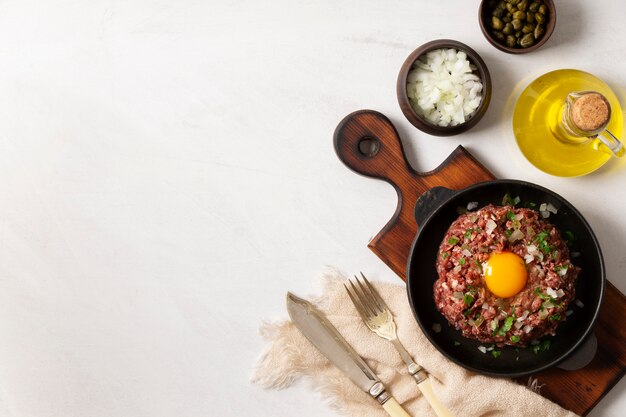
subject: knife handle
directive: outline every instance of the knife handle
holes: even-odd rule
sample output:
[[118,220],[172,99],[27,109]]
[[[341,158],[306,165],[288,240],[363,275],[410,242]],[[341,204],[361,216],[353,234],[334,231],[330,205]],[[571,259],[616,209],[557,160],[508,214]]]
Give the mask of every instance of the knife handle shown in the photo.
[[393,397],[389,397],[389,398],[382,406],[385,411],[392,417],[411,417]]
[[436,397],[433,392],[431,384],[430,378],[425,378],[422,382],[418,383],[418,387],[433,409],[438,417],[453,417],[453,415]]

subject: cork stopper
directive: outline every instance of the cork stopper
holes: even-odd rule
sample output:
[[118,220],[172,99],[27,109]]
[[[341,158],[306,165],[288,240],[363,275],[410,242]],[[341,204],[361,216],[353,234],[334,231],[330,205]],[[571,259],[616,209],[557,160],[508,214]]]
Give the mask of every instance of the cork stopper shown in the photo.
[[611,111],[609,102],[604,96],[596,92],[589,92],[581,95],[573,104],[570,111],[571,120],[575,125],[579,129],[586,132],[591,132],[599,130],[605,127],[609,120]]

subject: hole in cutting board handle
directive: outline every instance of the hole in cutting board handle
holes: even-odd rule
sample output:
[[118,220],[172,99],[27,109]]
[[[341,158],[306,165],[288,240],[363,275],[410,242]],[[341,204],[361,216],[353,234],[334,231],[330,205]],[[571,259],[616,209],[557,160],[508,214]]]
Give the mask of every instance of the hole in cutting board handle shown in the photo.
[[363,156],[368,157],[372,157],[376,155],[380,149],[380,141],[376,138],[365,137],[360,140],[358,145],[359,151]]
[[362,175],[385,180],[398,188],[402,181],[415,175],[407,160],[397,131],[391,121],[381,113],[371,110],[360,110],[352,113],[345,117],[338,125],[334,134],[334,149],[340,160],[350,169]]

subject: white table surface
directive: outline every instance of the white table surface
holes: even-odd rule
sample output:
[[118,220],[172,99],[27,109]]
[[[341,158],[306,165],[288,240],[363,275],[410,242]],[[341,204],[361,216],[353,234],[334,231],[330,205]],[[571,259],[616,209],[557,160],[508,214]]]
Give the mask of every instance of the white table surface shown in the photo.
[[[389,185],[353,174],[340,163],[332,149],[332,133],[342,117],[355,110],[371,107],[388,115],[401,134],[410,160],[418,170],[431,170],[461,143],[499,177],[526,179],[556,190],[580,209],[595,230],[605,254],[608,277],[622,292],[626,292],[626,160],[614,161],[593,175],[575,179],[554,178],[533,168],[517,149],[509,126],[515,94],[533,78],[549,70],[570,67],[591,71],[610,84],[626,104],[625,4],[617,1],[557,0],[558,22],[554,35],[542,49],[522,57],[497,52],[483,37],[477,24],[477,1],[213,1],[133,0],[47,1],[7,0],[0,7],[0,415],[10,417],[294,416],[305,417],[333,414],[305,382],[280,392],[264,391],[248,382],[257,355],[264,345],[256,331],[261,320],[285,319],[284,296],[288,289],[304,295],[318,292],[317,277],[327,264],[351,273],[363,269],[374,279],[398,282],[392,272],[366,247],[367,240],[387,222],[397,203]],[[494,88],[490,110],[475,129],[453,138],[433,138],[413,128],[401,114],[395,98],[395,77],[405,57],[418,45],[436,38],[453,38],[469,44],[482,55],[492,74]],[[626,411],[626,384],[623,380],[603,399],[590,416],[623,416]]]

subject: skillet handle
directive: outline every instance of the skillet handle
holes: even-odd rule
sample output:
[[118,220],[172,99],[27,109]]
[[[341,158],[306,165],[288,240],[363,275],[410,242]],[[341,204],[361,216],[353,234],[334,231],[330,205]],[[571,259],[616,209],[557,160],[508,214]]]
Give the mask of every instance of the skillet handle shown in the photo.
[[417,224],[422,224],[428,217],[431,214],[441,205],[458,192],[444,187],[435,187],[421,195],[416,204],[414,210],[414,214]]

